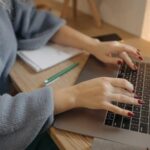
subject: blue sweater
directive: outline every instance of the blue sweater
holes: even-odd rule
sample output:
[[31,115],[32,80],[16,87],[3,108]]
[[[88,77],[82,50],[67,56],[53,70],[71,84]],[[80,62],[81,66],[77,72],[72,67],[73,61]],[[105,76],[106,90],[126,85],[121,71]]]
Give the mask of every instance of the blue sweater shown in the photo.
[[11,69],[14,63],[15,63],[17,50],[26,49],[35,49],[40,47],[46,44],[51,38],[59,29],[60,27],[64,25],[64,21],[55,17],[50,13],[42,11],[38,11],[34,8],[26,5],[18,0],[11,0],[12,4],[11,14],[9,14],[7,10],[0,5],[0,95],[0,150],[22,150],[26,148],[35,138],[38,134],[49,127],[53,121],[54,116],[53,112],[54,112],[53,100],[52,89],[48,88],[42,88],[37,90],[30,93],[21,93],[15,96],[14,97],[8,94],[8,76]]

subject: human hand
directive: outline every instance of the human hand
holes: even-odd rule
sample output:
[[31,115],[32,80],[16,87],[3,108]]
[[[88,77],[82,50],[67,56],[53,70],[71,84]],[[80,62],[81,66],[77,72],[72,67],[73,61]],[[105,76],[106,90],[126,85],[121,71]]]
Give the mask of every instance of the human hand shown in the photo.
[[143,59],[142,55],[141,55],[139,50],[131,46],[117,41],[109,42],[100,42],[99,40],[95,40],[95,44],[94,42],[92,49],[91,47],[90,53],[92,54],[100,60],[105,63],[112,64],[117,64],[119,65],[125,62],[126,64],[127,62],[128,66],[134,70],[138,69],[137,68],[137,66],[133,63],[132,58],[142,61],[140,60],[144,60]]
[[70,109],[77,108],[101,109],[108,110],[121,115],[130,117],[135,115],[131,111],[120,108],[119,107],[112,104],[111,101],[114,100],[118,102],[139,105],[143,104],[143,101],[136,98],[134,98],[134,92],[133,94],[134,89],[132,84],[126,80],[124,79],[101,77],[102,78],[98,78],[83,82],[69,88],[58,91],[55,95],[55,107],[56,113],[59,113]]

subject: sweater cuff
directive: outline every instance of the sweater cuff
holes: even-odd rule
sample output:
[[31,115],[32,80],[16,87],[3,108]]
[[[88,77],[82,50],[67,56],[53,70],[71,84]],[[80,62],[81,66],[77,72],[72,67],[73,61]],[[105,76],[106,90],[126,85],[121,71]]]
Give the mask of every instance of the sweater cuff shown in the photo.
[[[54,106],[53,93],[52,88],[48,87],[45,87],[43,88],[36,91],[35,90],[35,94],[34,91],[32,96],[35,98],[37,95],[38,102],[37,100],[37,105],[35,103],[35,109],[35,110],[39,111],[39,118],[35,118],[38,120],[39,119],[40,121],[40,118],[47,118],[49,120],[49,124],[50,126],[53,122],[54,118]],[[40,108],[38,110],[36,107]]]

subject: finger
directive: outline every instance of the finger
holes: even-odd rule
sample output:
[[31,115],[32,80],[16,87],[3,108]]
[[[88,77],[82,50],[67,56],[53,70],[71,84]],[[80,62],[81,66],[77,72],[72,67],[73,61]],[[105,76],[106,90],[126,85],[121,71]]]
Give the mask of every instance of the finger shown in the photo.
[[[140,51],[138,51],[137,54],[139,55],[138,58],[139,60],[143,60],[143,57]],[[137,48],[137,50],[138,50],[138,49]]]
[[113,65],[119,64],[117,65],[123,64],[123,60],[120,58],[108,56],[105,56],[104,58],[104,62],[108,64],[115,64]]
[[[137,49],[134,47],[130,45],[124,44],[126,43],[114,42],[113,45],[114,46],[113,53],[115,53],[119,54],[123,52],[125,52],[129,54],[130,55],[131,55],[136,58],[140,60],[143,60],[143,58],[141,54],[138,49]],[[115,48],[115,52],[114,50]]]
[[134,113],[128,110],[123,109],[108,102],[109,103],[104,104],[107,105],[105,107],[107,110],[121,115],[129,117],[133,117],[134,115]]
[[123,89],[116,87],[114,88],[113,89],[113,93],[116,94],[120,94],[125,95],[130,97],[134,97],[134,93],[132,91],[132,93],[124,89]]
[[128,81],[124,79],[114,78],[110,78],[106,79],[109,80],[109,81],[112,85],[113,86],[121,88],[129,91],[130,92],[134,92],[134,88],[132,84]]
[[120,42],[116,43],[118,42],[114,43],[114,46],[119,48],[117,50],[118,53],[127,52],[127,53],[135,56],[139,56],[139,51],[134,47],[130,45],[123,43],[118,43]]
[[[133,47],[131,45],[123,44],[124,47],[126,52],[131,55],[135,57],[140,60],[143,60],[143,57],[139,51],[139,50]],[[134,52],[132,51],[128,51],[129,49],[133,49],[134,48]]]
[[122,52],[120,55],[120,56],[126,63],[131,69],[136,70],[137,68],[137,66],[133,63],[131,59],[126,52]]
[[110,94],[109,97],[109,99],[114,100],[118,102],[130,104],[139,105],[144,104],[144,101],[143,101],[139,99],[133,98],[135,97],[130,97],[125,95],[119,94]]

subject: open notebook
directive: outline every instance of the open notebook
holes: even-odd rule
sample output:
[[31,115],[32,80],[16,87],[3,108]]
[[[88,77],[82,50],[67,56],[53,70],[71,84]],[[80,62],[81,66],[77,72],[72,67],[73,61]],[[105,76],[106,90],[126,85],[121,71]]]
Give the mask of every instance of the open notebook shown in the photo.
[[55,44],[50,44],[36,50],[22,50],[18,52],[18,55],[30,66],[37,72],[44,70],[53,66],[70,58],[76,55],[81,53],[81,50],[69,47],[59,45]]

